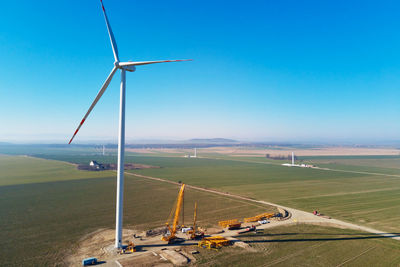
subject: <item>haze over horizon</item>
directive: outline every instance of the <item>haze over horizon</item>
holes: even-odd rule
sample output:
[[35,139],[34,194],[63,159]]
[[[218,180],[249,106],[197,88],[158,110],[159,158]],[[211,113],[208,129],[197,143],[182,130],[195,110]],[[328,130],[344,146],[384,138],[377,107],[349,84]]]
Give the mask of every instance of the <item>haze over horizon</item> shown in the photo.
[[[299,3],[295,1],[278,2],[252,1],[245,5],[240,1],[222,2],[204,1],[197,3],[182,1],[104,1],[122,60],[149,60],[183,58],[193,58],[194,62],[174,63],[149,67],[143,66],[127,76],[127,97],[126,132],[127,140],[185,140],[193,138],[225,138],[254,141],[331,142],[356,142],[379,143],[399,140],[400,94],[400,36],[397,32],[400,25],[397,12],[400,3],[389,1],[364,1],[351,4],[347,1]],[[0,71],[0,142],[43,142],[50,140],[60,143],[67,142],[97,93],[112,67],[113,57],[99,1],[82,2],[74,1],[34,1],[2,2],[3,14],[0,18]],[[73,142],[80,143],[90,140],[116,140],[118,126],[119,76],[114,79]]]
[[[225,144],[229,146],[241,145],[275,145],[280,146],[284,145],[307,146],[351,146],[356,147],[360,146],[373,147],[391,147],[395,148],[400,146],[400,140],[396,139],[388,140],[384,140],[362,139],[358,140],[350,139],[312,139],[308,140],[284,139],[241,139],[219,138],[192,138],[188,139],[174,138],[135,139],[128,138],[125,143],[128,145],[148,145],[155,144],[160,145],[164,144],[167,145],[193,144],[218,145]],[[117,138],[98,138],[82,139],[70,145],[63,139],[47,139],[43,138],[27,139],[10,139],[0,140],[0,145],[63,145],[67,146],[84,145],[117,145],[118,141]],[[225,139],[230,141],[215,141],[212,139]]]

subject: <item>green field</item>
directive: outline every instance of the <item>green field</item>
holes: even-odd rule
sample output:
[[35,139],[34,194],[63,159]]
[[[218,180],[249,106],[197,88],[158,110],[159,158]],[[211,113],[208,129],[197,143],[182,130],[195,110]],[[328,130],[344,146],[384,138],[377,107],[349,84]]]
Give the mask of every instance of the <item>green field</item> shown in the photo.
[[[332,217],[382,230],[399,233],[400,228],[397,222],[400,218],[400,178],[399,157],[370,156],[366,157],[335,157],[303,158],[303,162],[310,162],[319,166],[342,171],[281,167],[282,162],[258,157],[251,158],[207,155],[211,158],[188,159],[168,154],[144,155],[127,153],[126,162],[140,163],[161,167],[156,169],[135,170],[130,172],[167,179],[238,194],[308,211],[317,210]],[[60,149],[32,150],[28,154],[40,158],[0,156],[0,224],[5,231],[1,232],[0,258],[7,264],[22,265],[36,265],[62,259],[74,246],[80,237],[99,228],[112,228],[114,224],[115,182],[115,172],[99,172],[77,171],[71,163],[87,163],[91,160],[107,163],[116,161],[116,155],[101,156],[94,150],[71,149],[64,153]],[[178,190],[175,185],[127,176],[125,194],[125,225],[141,229],[162,225],[169,214]],[[307,253],[299,259],[307,265],[339,265],[328,252],[342,254],[342,249],[352,251],[356,254],[375,246],[367,255],[375,255],[374,260],[385,253],[384,265],[398,261],[396,254],[398,247],[395,240],[374,238],[370,234],[368,238],[344,239],[335,239],[314,247],[317,241],[312,240],[302,243]],[[199,219],[203,226],[213,225],[219,220],[235,217],[239,218],[257,213],[264,209],[245,202],[189,190],[186,195],[185,220],[191,221],[194,200],[199,201]],[[268,253],[255,256],[254,263],[267,255],[277,259],[288,253],[303,253],[298,241],[261,242],[273,246],[265,249]],[[324,234],[346,236],[342,230],[303,226],[297,229],[275,229],[270,233],[279,233],[278,238],[291,238],[283,232],[297,231],[296,238],[302,235],[314,239]],[[217,265],[225,260],[234,248],[230,248],[226,255],[205,257],[199,262]],[[369,262],[369,256],[359,256],[354,264],[361,266],[363,262]],[[290,265],[294,259],[284,260],[281,265]],[[329,264],[318,255],[326,253]],[[22,256],[15,247],[26,251]],[[235,263],[245,265],[239,257]],[[350,235],[362,234],[343,230]],[[348,258],[344,253],[340,260]],[[318,261],[309,258],[317,257]],[[253,243],[255,247],[261,244]]]
[[50,164],[48,160],[23,156],[8,156],[0,155],[0,186],[33,183],[79,179],[107,177],[113,175],[111,171],[99,172],[88,172],[78,171],[74,165],[70,164],[65,164],[65,162],[53,161]]
[[[180,180],[200,186],[217,188],[221,190],[243,195],[308,211],[318,210],[333,217],[391,232],[400,232],[400,227],[397,222],[400,218],[400,177],[372,174],[286,167],[268,162],[263,163],[259,162],[250,163],[248,158],[243,162],[237,161],[241,159],[228,160],[194,159],[147,159],[137,157],[137,161],[156,162],[165,168],[157,169],[140,170],[135,172],[146,175],[170,179],[175,181]],[[349,165],[350,171],[367,171],[355,165]],[[380,159],[382,165],[391,163],[384,162],[392,159]],[[335,169],[335,164],[327,166]],[[165,162],[160,164],[160,160]]]
[[[179,157],[168,157],[167,153],[163,157],[147,155],[128,154],[126,161],[153,165],[162,167],[158,169],[135,170],[131,172],[177,181],[183,181],[189,184],[225,191],[308,211],[318,210],[335,218],[391,232],[400,232],[400,227],[397,222],[400,218],[400,170],[398,166],[400,157],[391,156],[319,157],[305,158],[304,161],[313,163],[319,166],[343,171],[335,171],[301,168],[293,168],[281,166],[281,161],[270,160],[263,158],[244,158],[224,156],[218,156],[218,159],[206,158],[191,159]],[[43,155],[44,157],[75,162],[88,162],[92,156],[81,156],[77,157],[60,155]],[[115,156],[103,157],[103,161],[115,161]],[[98,156],[97,160],[102,161],[102,157]]]
[[[0,161],[1,171],[0,202],[0,266],[44,266],[51,265],[55,262],[63,262],[64,256],[72,251],[81,237],[100,228],[113,228],[115,221],[115,191],[116,185],[115,172],[99,172],[77,171],[70,164],[54,161],[24,157],[11,157],[1,156]],[[175,201],[179,188],[175,185],[127,176],[125,183],[125,203],[124,226],[142,230],[162,226],[167,218]],[[254,215],[261,212],[270,211],[276,211],[272,208],[202,192],[187,189],[185,195],[185,223],[192,223],[194,201],[198,201],[198,213],[199,225],[207,227],[216,224],[218,220],[229,218],[240,218]]]
[[229,261],[229,266],[361,266],[399,266],[400,262],[400,256],[398,252],[400,249],[400,242],[371,234],[348,230],[300,224],[286,227],[273,228],[256,235],[254,233],[239,237],[241,240],[246,242],[257,250],[255,251],[248,251],[238,248],[233,247],[225,248],[220,251],[212,251],[204,249],[200,249],[200,254],[196,255],[197,264],[200,266],[225,266]]
[[400,175],[400,156],[367,156],[351,157],[324,157],[314,158],[312,157],[304,158],[304,161],[311,162],[317,166],[326,167],[334,169],[361,171],[377,173]]

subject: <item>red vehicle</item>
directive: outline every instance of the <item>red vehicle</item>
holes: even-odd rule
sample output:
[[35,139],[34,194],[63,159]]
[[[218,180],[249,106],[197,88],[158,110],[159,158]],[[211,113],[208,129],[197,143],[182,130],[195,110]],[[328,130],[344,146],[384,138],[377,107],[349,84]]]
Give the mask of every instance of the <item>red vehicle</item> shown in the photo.
[[239,234],[246,233],[251,231],[255,231],[256,230],[256,226],[252,225],[251,227],[249,226],[242,230],[237,233]]

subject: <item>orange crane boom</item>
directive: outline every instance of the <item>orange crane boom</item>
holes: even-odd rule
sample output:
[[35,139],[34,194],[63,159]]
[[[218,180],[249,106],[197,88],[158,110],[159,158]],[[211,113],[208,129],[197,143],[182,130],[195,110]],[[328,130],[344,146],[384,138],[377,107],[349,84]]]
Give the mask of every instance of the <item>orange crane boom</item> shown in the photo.
[[175,210],[174,218],[172,224],[172,228],[170,227],[169,220],[166,223],[166,225],[170,233],[162,237],[163,242],[164,241],[168,241],[169,243],[175,239],[176,237],[176,229],[178,225],[179,217],[182,207],[184,195],[185,184],[182,184],[182,185],[179,192],[176,205]]

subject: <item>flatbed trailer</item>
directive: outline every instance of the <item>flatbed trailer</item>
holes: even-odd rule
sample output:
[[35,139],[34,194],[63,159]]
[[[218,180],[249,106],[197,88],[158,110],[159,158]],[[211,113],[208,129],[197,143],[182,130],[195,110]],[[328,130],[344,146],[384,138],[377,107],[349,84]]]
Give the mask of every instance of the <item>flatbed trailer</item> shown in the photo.
[[229,230],[236,229],[240,228],[241,226],[241,222],[240,222],[236,219],[232,219],[234,220],[220,221],[219,220],[219,225],[224,228],[228,228]]

